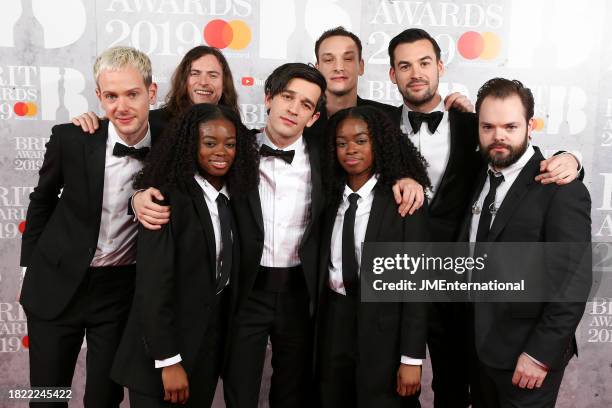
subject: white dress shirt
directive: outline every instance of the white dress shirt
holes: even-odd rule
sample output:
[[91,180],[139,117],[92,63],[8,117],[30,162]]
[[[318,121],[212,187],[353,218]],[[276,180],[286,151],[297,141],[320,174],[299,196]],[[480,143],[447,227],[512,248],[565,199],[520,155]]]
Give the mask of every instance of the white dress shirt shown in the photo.
[[[493,205],[495,209],[499,209],[507,193],[523,168],[531,158],[535,152],[532,146],[529,145],[523,155],[512,165],[500,170],[504,179],[497,188],[495,194],[495,199]],[[482,208],[484,201],[490,189],[490,185],[489,176],[487,175],[483,188],[476,202],[472,204],[472,215],[470,229],[469,239],[471,243],[476,242],[477,231],[480,218],[481,211],[490,211]],[[490,228],[495,218],[496,210],[492,214]],[[490,163],[489,169],[495,172]]]
[[[261,157],[259,166],[260,180],[258,188],[262,211],[264,230],[264,243],[262,257],[260,262],[261,266],[272,267],[292,267],[300,264],[298,250],[304,233],[310,217],[311,195],[311,171],[309,157],[304,140],[301,135],[294,143],[280,150],[294,150],[295,154],[291,165],[276,157]],[[278,149],[264,132],[257,135],[258,146],[265,144],[274,149]]]
[[[220,273],[221,263],[220,255],[222,250],[221,227],[217,204],[216,203],[219,194],[223,194],[229,199],[229,195],[225,185],[219,191],[214,187],[205,179],[201,175],[197,174],[194,177],[196,181],[202,190],[206,205],[210,214],[214,232],[216,259],[216,274]],[[161,360],[155,360],[155,368],[163,368],[178,363],[182,361],[180,354]]]
[[427,113],[438,111],[443,112],[443,118],[433,135],[429,130],[427,123],[423,122],[420,129],[416,131],[413,130],[408,117],[408,113],[411,109],[404,104],[402,110],[401,129],[403,133],[407,134],[410,140],[416,147],[426,160],[428,165],[427,172],[432,185],[432,190],[428,196],[430,201],[439,187],[440,182],[448,163],[450,155],[450,129],[448,112],[444,108],[444,103],[442,100],[434,109]]
[[[355,216],[354,235],[354,244],[359,275],[361,261],[362,245],[364,241],[373,201],[375,193],[374,189],[378,180],[378,176],[374,175],[358,190],[354,192],[348,185],[344,188],[343,198],[337,212],[332,233],[328,283],[331,290],[342,295],[346,295],[342,274],[342,238],[344,215],[349,206],[348,198],[350,194],[355,193],[359,195],[357,211]],[[422,365],[422,359],[415,359],[405,356],[401,356],[401,364]]]
[[[138,224],[127,212],[129,200],[134,191],[132,186],[133,176],[143,168],[143,162],[130,156],[118,157],[113,155],[113,149],[116,143],[127,145],[119,136],[112,122],[108,123],[108,135],[106,144],[103,195],[102,208],[97,246],[91,265],[93,267],[128,265],[136,262],[136,239]],[[151,147],[151,136],[149,127],[144,138],[132,147],[136,148]]]

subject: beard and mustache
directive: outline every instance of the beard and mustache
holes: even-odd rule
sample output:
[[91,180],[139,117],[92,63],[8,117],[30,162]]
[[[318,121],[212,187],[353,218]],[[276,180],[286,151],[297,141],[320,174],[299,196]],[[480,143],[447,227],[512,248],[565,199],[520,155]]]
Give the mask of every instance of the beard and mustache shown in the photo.
[[[494,167],[498,169],[506,168],[517,162],[527,149],[528,145],[528,137],[526,132],[522,143],[516,147],[505,143],[495,142],[486,147],[481,145],[480,146],[480,150],[485,159]],[[507,149],[508,153],[501,152],[491,153],[494,148],[501,148]]]

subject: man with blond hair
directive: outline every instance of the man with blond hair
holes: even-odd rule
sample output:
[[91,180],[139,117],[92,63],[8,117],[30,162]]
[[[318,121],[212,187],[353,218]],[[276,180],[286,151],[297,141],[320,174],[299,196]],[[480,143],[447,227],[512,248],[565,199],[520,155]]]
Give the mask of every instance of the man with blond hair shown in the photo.
[[[110,367],[131,305],[134,286],[137,224],[127,213],[128,201],[133,192],[132,178],[143,166],[142,161],[159,131],[148,126],[149,105],[155,103],[157,88],[152,81],[151,62],[145,54],[130,47],[114,47],[103,52],[97,59],[94,66],[96,93],[107,118],[93,135],[85,137],[81,128],[70,124],[54,125],[40,172],[38,184],[31,194],[22,241],[21,263],[26,269],[20,301],[27,315],[29,336],[30,380],[32,387],[70,387],[76,362],[84,337],[87,341],[86,382],[83,406],[88,407],[118,407],[123,397],[123,389],[109,379]],[[45,406],[34,402],[31,406]]]

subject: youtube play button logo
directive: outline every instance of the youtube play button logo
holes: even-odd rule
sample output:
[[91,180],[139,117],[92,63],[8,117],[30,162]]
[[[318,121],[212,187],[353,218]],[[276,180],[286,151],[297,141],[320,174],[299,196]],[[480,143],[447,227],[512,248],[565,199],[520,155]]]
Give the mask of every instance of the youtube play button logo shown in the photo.
[[253,86],[255,81],[253,77],[247,76],[241,78],[241,84],[244,86]]

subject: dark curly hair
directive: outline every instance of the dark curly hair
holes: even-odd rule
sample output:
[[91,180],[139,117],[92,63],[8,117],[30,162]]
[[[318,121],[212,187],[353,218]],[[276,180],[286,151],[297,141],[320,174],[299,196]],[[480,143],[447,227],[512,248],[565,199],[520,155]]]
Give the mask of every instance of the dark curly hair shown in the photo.
[[366,124],[369,132],[373,154],[373,173],[379,176],[378,185],[391,188],[394,183],[401,178],[410,177],[423,186],[424,190],[431,186],[426,170],[427,165],[425,160],[416,148],[400,130],[398,126],[394,125],[387,114],[371,106],[358,106],[340,110],[331,117],[326,128],[326,138],[324,160],[324,164],[326,168],[325,187],[333,204],[337,204],[341,199],[347,180],[347,174],[337,158],[336,149],[336,134],[338,126],[346,119],[351,118],[363,120]]
[[190,107],[175,123],[171,132],[167,132],[151,151],[146,160],[144,169],[135,176],[134,184],[135,188],[179,186],[184,188],[186,184],[199,170],[198,158],[199,142],[199,125],[208,121],[222,118],[231,122],[236,130],[236,154],[234,162],[225,177],[226,185],[232,197],[243,195],[257,186],[258,178],[259,156],[254,134],[243,125],[238,115],[230,108],[223,105],[197,104]]

